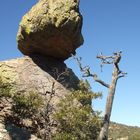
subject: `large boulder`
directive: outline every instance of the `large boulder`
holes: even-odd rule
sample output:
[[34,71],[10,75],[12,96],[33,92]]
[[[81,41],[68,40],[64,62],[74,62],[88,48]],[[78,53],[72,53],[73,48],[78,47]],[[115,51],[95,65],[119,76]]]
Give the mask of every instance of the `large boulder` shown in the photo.
[[[40,140],[31,134],[37,135],[38,133],[43,136],[48,130],[49,132],[48,137],[51,137],[51,134],[55,131],[56,124],[51,124],[50,122],[53,122],[52,115],[57,109],[57,105],[61,99],[65,97],[65,95],[70,94],[72,89],[76,89],[79,82],[78,78],[74,74],[71,69],[67,68],[63,61],[53,59],[53,58],[35,55],[33,55],[30,57],[26,56],[22,58],[19,58],[6,61],[0,62],[0,140],[8,140],[15,139],[23,140],[27,139],[34,140]],[[29,115],[27,118],[26,114],[33,112],[23,106],[25,100],[27,105],[35,101],[34,105],[41,104],[40,109],[38,109],[39,112],[30,118]],[[47,125],[47,129],[43,130],[46,126],[46,118],[42,117],[40,114],[44,112],[47,118],[49,113],[49,123],[52,125]],[[37,132],[30,133],[35,130]],[[43,123],[45,126],[41,127]],[[15,104],[17,105],[15,110]],[[23,107],[25,108],[23,112]],[[40,128],[42,129],[37,129]]]
[[81,33],[82,23],[82,17],[79,11],[79,0],[39,0],[39,2],[34,6],[32,8],[25,16],[24,15],[20,24],[19,29],[17,36],[18,47],[21,52],[26,55],[37,54],[41,54],[46,56],[50,56],[55,58],[64,60],[71,56],[71,54],[75,54],[75,50],[82,44],[83,44],[83,38]]
[[69,90],[73,88],[75,88],[79,81],[78,79],[72,71],[71,69],[67,68],[67,66],[61,61],[56,60],[52,58],[40,56],[33,55],[31,58],[27,56],[23,57],[24,58],[19,58],[6,61],[0,62],[0,82],[4,83],[4,84],[9,86],[11,92],[22,93],[26,93],[29,91],[34,91],[39,93],[40,94],[44,94],[44,92],[46,92],[51,91],[51,87],[53,82],[55,82],[55,87],[56,93],[58,89],[58,94],[61,96]]

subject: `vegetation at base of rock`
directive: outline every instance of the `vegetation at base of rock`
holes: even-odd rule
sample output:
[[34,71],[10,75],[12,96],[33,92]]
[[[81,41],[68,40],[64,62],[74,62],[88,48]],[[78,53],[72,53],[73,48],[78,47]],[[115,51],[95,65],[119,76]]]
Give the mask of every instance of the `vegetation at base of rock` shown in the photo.
[[[99,116],[99,112],[95,111],[91,108],[91,100],[96,98],[101,97],[102,93],[93,93],[91,90],[89,83],[86,80],[85,82],[81,81],[79,85],[79,89],[75,90],[72,94],[67,95],[65,98],[61,99],[60,103],[58,104],[59,110],[55,113],[54,117],[56,121],[57,121],[59,125],[57,125],[58,130],[56,132],[53,136],[53,140],[66,140],[87,140],[96,139],[100,129],[101,123]],[[19,126],[25,127],[30,129],[34,134],[39,133],[38,135],[41,137],[44,135],[40,134],[38,130],[42,127],[43,127],[41,119],[39,110],[40,108],[43,104],[44,103],[42,97],[38,94],[32,91],[25,94],[17,94],[11,93],[11,86],[7,84],[4,83],[0,77],[0,100],[4,98],[9,99],[7,98],[14,100],[10,103],[12,103],[12,114],[11,119],[7,118],[10,119],[7,121],[14,121],[14,123],[18,124],[17,126],[21,127]],[[115,139],[123,138],[128,137],[128,140],[139,140],[140,138],[140,128],[136,127],[128,126],[120,124],[115,123],[111,123],[109,128],[109,137]],[[31,125],[28,127],[26,125],[22,124],[22,120],[24,120],[24,119],[28,121],[32,121]],[[78,100],[81,104],[77,103]]]
[[7,98],[11,98],[13,101],[13,103],[12,110],[15,115],[15,113],[19,115],[21,116],[19,117],[25,117],[30,116],[36,112],[37,112],[39,108],[40,108],[42,104],[43,106],[43,101],[42,97],[38,95],[38,94],[31,91],[31,92],[24,94],[19,94],[15,93],[11,94],[10,92],[10,88],[11,90],[10,86],[2,84],[0,84],[0,98],[4,98],[3,97]]
[[12,108],[13,113],[15,114],[15,113],[21,117],[19,118],[31,118],[34,114],[38,112],[39,108],[43,105],[43,98],[38,94],[31,91],[31,92],[24,94],[19,94],[18,96],[18,94],[13,97],[14,104]]
[[37,114],[39,110],[42,106],[44,102],[43,98],[38,94],[32,91],[31,91],[27,93],[16,93],[11,92],[12,87],[11,86],[11,85],[7,83],[7,84],[4,83],[0,77],[0,99],[2,103],[5,98],[8,105],[9,103],[11,107],[9,108],[11,113],[10,114],[6,116],[5,120],[8,121],[12,121],[13,123],[22,125],[23,128],[25,126],[21,123],[23,119],[30,119],[32,120],[36,114]]
[[96,93],[92,91],[90,85],[88,81],[86,79],[85,81],[81,80],[79,83],[79,86],[77,90],[73,91],[73,94],[76,99],[83,105],[91,105],[92,99],[96,99],[97,98],[102,97],[102,93],[100,92]]
[[6,84],[2,81],[2,78],[0,78],[0,98],[3,97],[7,97],[5,98],[9,97],[13,96],[10,94],[10,89],[11,89],[10,85]]
[[53,136],[53,140],[86,140],[97,139],[97,137],[99,133],[100,127],[101,125],[99,115],[100,114],[98,111],[94,111],[91,106],[91,100],[94,98],[100,97],[102,95],[99,93],[94,93],[92,92],[88,82],[87,81],[85,82],[81,81],[79,90],[75,91],[71,94],[66,96],[65,98],[61,99],[61,100],[59,104],[58,103],[59,111],[55,113],[54,117],[57,123],[58,123],[57,130],[56,134]]
[[[49,112],[44,110],[43,106],[45,105],[49,107],[52,107],[50,106],[48,101],[45,102],[43,97],[42,97],[38,94],[32,91],[27,93],[13,93],[11,97],[10,93],[9,90],[5,90],[5,93],[10,96],[5,96],[6,94],[1,95],[0,97],[5,97],[11,99],[12,99],[11,112],[10,116],[7,116],[7,118],[5,118],[7,124],[9,122],[14,124],[18,126],[19,127],[28,128],[31,132],[35,134],[41,138],[43,138],[46,132],[49,132],[50,128],[45,126],[44,124],[51,124],[51,122],[47,122],[45,121],[50,121],[55,122],[55,128],[56,126],[54,133],[50,134],[53,136],[49,139],[54,140],[87,140],[96,139],[98,135],[100,129],[101,123],[99,116],[100,113],[98,111],[94,111],[91,106],[92,99],[96,98],[101,97],[101,93],[96,93],[92,92],[89,83],[86,81],[81,81],[77,90],[73,90],[72,94],[67,94],[66,96],[62,98],[58,104],[58,109],[53,112],[53,113],[49,111]],[[4,87],[1,81],[0,87],[1,86],[0,90]],[[53,96],[55,93],[54,89],[52,94]],[[49,114],[43,114],[43,112],[46,113],[46,112]],[[44,118],[43,115],[46,115]],[[7,87],[9,87],[8,84]],[[49,130],[44,130],[47,129]]]

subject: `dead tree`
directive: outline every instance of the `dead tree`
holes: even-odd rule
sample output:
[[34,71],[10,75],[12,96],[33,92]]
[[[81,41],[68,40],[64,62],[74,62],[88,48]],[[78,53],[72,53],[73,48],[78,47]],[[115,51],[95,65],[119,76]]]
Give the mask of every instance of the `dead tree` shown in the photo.
[[101,60],[101,69],[104,64],[112,64],[113,66],[112,79],[111,84],[109,84],[98,78],[97,74],[93,73],[91,73],[90,68],[89,66],[83,67],[82,66],[81,62],[81,58],[78,58],[74,57],[78,63],[78,64],[80,68],[81,72],[83,72],[83,77],[91,77],[95,80],[94,81],[99,83],[107,88],[108,88],[108,95],[106,103],[105,114],[104,116],[102,128],[101,128],[98,140],[108,140],[108,131],[110,120],[111,112],[114,98],[117,82],[119,78],[124,77],[127,73],[122,72],[119,68],[119,63],[121,59],[121,52],[122,54],[121,50],[120,52],[113,53],[113,55],[111,56],[106,56],[102,55],[102,53],[96,57]]

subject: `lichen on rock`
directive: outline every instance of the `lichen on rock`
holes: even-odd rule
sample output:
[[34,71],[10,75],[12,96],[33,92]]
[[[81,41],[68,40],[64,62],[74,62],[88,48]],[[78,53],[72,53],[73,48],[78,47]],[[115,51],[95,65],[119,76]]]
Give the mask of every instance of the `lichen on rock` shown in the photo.
[[81,33],[82,23],[82,16],[79,11],[79,0],[41,0],[25,15],[24,15],[20,24],[18,33],[17,35],[18,47],[21,52],[26,55],[35,54],[42,54],[46,56],[51,56],[55,58],[64,60],[71,56],[71,54],[75,54],[75,50],[81,45],[83,44],[83,38]]

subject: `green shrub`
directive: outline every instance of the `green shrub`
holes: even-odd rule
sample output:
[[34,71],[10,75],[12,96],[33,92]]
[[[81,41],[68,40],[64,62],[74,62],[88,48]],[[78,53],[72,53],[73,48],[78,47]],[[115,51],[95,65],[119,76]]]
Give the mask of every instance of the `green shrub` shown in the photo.
[[13,97],[14,104],[12,108],[13,113],[19,115],[21,119],[22,118],[28,118],[33,117],[31,116],[38,112],[39,108],[43,105],[43,98],[41,96],[34,92],[28,92],[30,93],[22,94],[15,94]]
[[40,108],[43,103],[43,101],[42,97],[38,94],[32,91],[31,91],[27,93],[11,93],[11,89],[12,89],[11,85],[7,83],[4,83],[0,77],[0,98],[4,98],[3,97],[7,98],[11,98],[13,100],[13,104],[12,108],[13,114],[16,114],[20,116],[21,117],[26,117],[30,116],[36,112],[37,112],[39,108]]
[[11,97],[12,95],[10,93],[11,88],[10,85],[3,83],[2,79],[0,77],[0,98],[4,97],[8,98],[6,97]]
[[58,105],[59,111],[56,112],[54,116],[54,118],[57,122],[58,124],[57,129],[58,129],[56,133],[53,138],[53,140],[88,140],[97,139],[97,138],[100,128],[99,112],[93,111],[92,107],[91,106],[91,101],[94,97],[98,98],[97,97],[101,96],[101,94],[92,92],[88,82],[87,81],[85,82],[81,81],[79,86],[79,90],[75,91],[71,94],[66,96],[65,98],[61,99],[60,103]]

